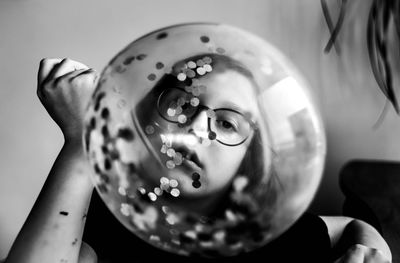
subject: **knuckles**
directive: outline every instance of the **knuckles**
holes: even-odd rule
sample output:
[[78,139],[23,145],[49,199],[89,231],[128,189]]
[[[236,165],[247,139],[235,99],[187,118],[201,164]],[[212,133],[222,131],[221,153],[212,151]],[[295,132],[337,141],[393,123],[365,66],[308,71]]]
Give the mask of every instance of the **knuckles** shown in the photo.
[[[383,263],[391,263],[391,261],[385,256],[381,250],[374,248],[369,247],[359,244],[354,244],[348,249],[347,253],[348,257],[350,255],[359,255],[359,256],[363,255],[364,260],[375,260],[372,262]],[[348,261],[343,261],[346,262]]]
[[356,253],[364,251],[368,248],[366,246],[359,244],[356,244],[352,245],[349,249],[349,251],[355,253],[353,252],[358,252]]

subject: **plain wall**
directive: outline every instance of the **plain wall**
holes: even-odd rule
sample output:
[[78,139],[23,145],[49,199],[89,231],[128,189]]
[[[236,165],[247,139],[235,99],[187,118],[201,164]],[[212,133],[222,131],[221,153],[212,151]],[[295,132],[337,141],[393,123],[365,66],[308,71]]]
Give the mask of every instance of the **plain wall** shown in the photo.
[[[157,28],[182,22],[205,21],[222,22],[243,28],[265,38],[285,52],[302,72],[311,85],[316,95],[326,127],[328,142],[326,167],[320,189],[310,209],[320,214],[340,214],[343,200],[338,184],[338,172],[345,162],[354,158],[370,158],[392,160],[400,160],[400,149],[396,135],[400,132],[399,117],[390,110],[381,126],[377,129],[372,128],[386,102],[377,87],[368,64],[365,41],[365,18],[369,1],[351,1],[357,8],[346,17],[344,27],[339,37],[339,42],[342,46],[342,53],[339,58],[333,49],[328,55],[322,51],[330,35],[321,11],[320,1],[310,0],[272,0],[205,0],[201,1],[187,0],[163,0],[87,1],[4,0],[0,0],[0,166],[0,258],[4,258],[30,210],[58,153],[63,142],[60,132],[36,97],[36,75],[40,59],[46,57],[72,58],[99,70],[121,49],[136,38]],[[335,1],[331,1],[332,14],[335,22],[338,8]]]

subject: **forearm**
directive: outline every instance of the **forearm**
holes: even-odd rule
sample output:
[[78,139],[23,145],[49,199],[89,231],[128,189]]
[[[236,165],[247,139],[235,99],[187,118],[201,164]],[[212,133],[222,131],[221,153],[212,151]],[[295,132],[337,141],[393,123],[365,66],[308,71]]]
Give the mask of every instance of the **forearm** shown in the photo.
[[83,149],[79,143],[66,143],[62,149],[54,164],[44,185],[26,221],[16,239],[10,251],[6,262],[44,262],[42,263],[51,262],[77,262],[82,239],[82,235],[87,211],[93,187],[88,174],[91,172],[88,163],[83,155]]

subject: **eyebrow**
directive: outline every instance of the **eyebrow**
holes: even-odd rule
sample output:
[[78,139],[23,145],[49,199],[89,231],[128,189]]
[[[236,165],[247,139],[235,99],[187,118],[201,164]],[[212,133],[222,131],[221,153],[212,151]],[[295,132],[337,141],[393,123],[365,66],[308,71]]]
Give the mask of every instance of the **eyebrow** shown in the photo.
[[223,101],[221,104],[221,106],[213,108],[216,110],[217,109],[231,109],[236,111],[240,113],[253,122],[255,122],[255,117],[253,113],[249,111],[246,110],[235,103],[234,103],[230,101]]
[[221,106],[215,107],[216,109],[227,108],[232,109],[239,112],[243,113],[246,112],[243,108],[238,105],[237,104],[230,101],[224,101],[221,103],[217,103]]

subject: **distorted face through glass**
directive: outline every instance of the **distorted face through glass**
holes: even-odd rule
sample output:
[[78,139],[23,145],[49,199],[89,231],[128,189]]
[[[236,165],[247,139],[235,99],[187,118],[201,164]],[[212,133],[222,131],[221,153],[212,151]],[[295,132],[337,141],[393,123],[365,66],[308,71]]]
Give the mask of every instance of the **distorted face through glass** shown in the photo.
[[[323,126],[311,96],[311,91],[293,65],[281,52],[266,41],[248,32],[228,25],[204,23],[190,23],[161,28],[135,40],[117,54],[103,70],[85,116],[84,143],[86,154],[94,171],[91,177],[99,193],[109,209],[127,229],[156,247],[176,253],[188,255],[192,253],[208,256],[235,255],[257,248],[278,236],[291,226],[307,208],[316,192],[322,173],[326,148]],[[206,236],[211,238],[205,242]]]
[[[173,69],[173,74],[167,76],[160,80],[146,105],[153,111],[150,118],[142,120],[148,139],[160,158],[162,165],[168,169],[168,178],[164,179],[179,183],[179,194],[186,196],[200,196],[221,191],[229,187],[242,162],[256,131],[256,121],[259,117],[259,112],[256,104],[255,85],[250,74],[238,63],[233,60],[222,56],[208,55],[201,55],[183,61],[176,64]],[[162,173],[153,172],[149,174],[156,184],[160,181]]]

